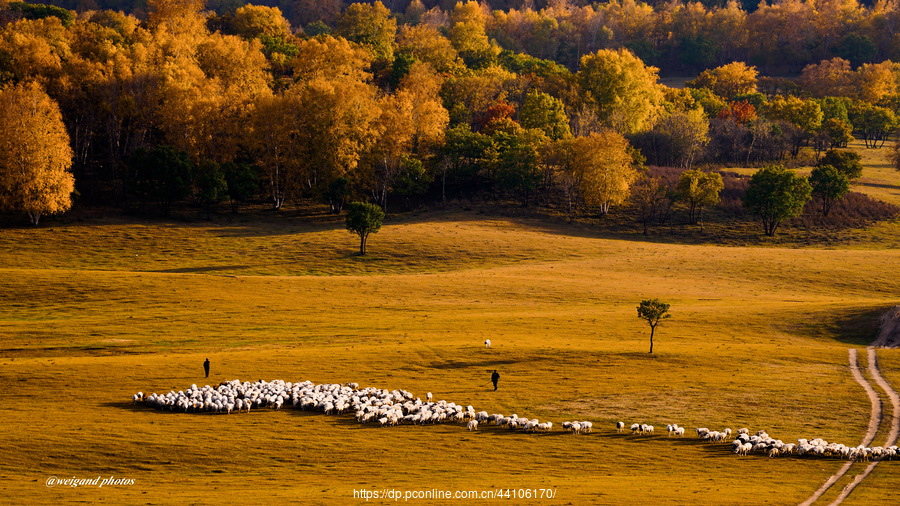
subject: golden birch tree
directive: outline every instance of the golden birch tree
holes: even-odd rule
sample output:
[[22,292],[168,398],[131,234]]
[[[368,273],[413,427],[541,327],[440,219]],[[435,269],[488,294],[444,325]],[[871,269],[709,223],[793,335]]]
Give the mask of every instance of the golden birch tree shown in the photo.
[[72,163],[73,154],[58,105],[35,83],[25,83],[0,89],[0,141],[0,209],[27,213],[33,226],[37,225],[41,215],[64,212],[72,206],[71,196],[74,189],[74,179],[69,170]]
[[628,150],[629,143],[622,135],[612,131],[607,130],[574,139],[571,144],[571,162],[582,200],[589,206],[599,208],[601,214],[607,214],[611,205],[619,205],[629,197],[631,184],[636,180],[638,174],[634,167],[633,158]]

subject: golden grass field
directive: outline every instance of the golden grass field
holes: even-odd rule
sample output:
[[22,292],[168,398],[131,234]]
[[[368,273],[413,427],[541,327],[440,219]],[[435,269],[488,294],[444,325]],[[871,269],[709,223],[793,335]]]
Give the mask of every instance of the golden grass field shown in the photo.
[[[879,224],[871,242],[835,247],[731,247],[677,244],[606,237],[590,226],[447,211],[395,217],[371,238],[368,257],[355,256],[356,241],[337,220],[251,217],[220,223],[149,222],[123,219],[59,220],[36,229],[0,229],[0,456],[0,496],[22,504],[76,503],[176,504],[199,503],[355,503],[353,489],[446,490],[555,489],[554,501],[514,500],[510,503],[611,504],[798,504],[842,465],[842,461],[732,456],[728,444],[706,444],[691,436],[694,427],[763,429],[786,441],[806,436],[858,445],[868,424],[869,402],[847,368],[848,347],[862,347],[874,338],[880,312],[898,303],[900,223]],[[349,416],[326,416],[287,409],[227,415],[158,412],[130,402],[134,392],[164,392],[233,379],[342,382],[425,393],[492,412],[552,420],[555,432],[530,436],[487,427],[473,434],[458,425],[377,427],[359,425]],[[883,462],[844,504],[873,504],[898,500],[900,462]],[[635,316],[638,301],[654,296],[672,303],[672,318],[658,329],[654,355],[648,354],[648,326]],[[100,475],[134,479],[134,486],[47,488],[48,476],[91,478]],[[880,350],[882,375],[900,389],[900,350]],[[654,423],[657,436],[618,435],[612,429],[615,421]],[[593,420],[596,433],[577,437],[557,429],[564,420]],[[667,439],[663,426],[673,422],[689,428],[685,439]],[[890,186],[894,174],[867,168],[866,176]],[[490,370],[502,373],[499,392],[489,389]],[[201,365],[206,356],[212,361],[212,375],[205,381]],[[821,500],[830,502],[839,492],[831,489]]]

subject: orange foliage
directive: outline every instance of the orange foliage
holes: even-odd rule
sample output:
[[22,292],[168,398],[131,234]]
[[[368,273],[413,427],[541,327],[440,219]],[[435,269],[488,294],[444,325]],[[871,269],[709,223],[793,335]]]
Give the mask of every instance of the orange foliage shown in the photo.
[[757,118],[757,112],[755,107],[747,101],[736,101],[730,103],[727,107],[720,110],[716,116],[720,119],[731,119],[739,124],[745,124]]

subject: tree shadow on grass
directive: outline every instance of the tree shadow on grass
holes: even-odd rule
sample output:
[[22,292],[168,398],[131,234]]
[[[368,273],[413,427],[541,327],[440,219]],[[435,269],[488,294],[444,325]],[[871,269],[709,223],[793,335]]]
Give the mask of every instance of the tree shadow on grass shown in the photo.
[[168,269],[156,270],[149,272],[166,273],[200,273],[220,271],[233,271],[251,268],[249,265],[230,265],[228,266],[218,266],[196,267],[188,267]]
[[867,310],[851,312],[841,315],[834,319],[829,328],[834,332],[836,340],[843,343],[854,345],[869,345],[877,338],[879,330],[879,320],[883,313],[890,308],[886,307],[873,310]]
[[[887,183],[865,182],[855,183],[860,186],[880,188],[887,189],[900,189],[900,185],[891,184]],[[886,163],[883,167],[890,167]]]
[[880,308],[860,307],[843,309],[837,312],[833,311],[820,311],[812,312],[801,322],[784,322],[776,323],[775,327],[789,334],[795,334],[814,339],[827,339],[853,346],[868,346],[877,338],[879,330],[879,320],[882,314],[889,309],[889,305]]
[[440,370],[453,369],[482,368],[495,369],[500,365],[506,365],[519,363],[519,360],[484,360],[486,361],[473,362],[457,361],[437,362],[433,362],[426,367],[434,369],[442,369]]

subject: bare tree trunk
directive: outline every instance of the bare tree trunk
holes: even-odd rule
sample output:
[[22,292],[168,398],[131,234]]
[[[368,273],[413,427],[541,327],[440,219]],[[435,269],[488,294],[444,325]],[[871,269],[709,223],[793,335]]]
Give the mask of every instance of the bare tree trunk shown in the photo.
[[653,340],[655,329],[655,325],[651,325],[650,345],[650,348],[649,353],[652,354],[653,352]]

